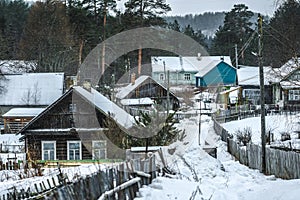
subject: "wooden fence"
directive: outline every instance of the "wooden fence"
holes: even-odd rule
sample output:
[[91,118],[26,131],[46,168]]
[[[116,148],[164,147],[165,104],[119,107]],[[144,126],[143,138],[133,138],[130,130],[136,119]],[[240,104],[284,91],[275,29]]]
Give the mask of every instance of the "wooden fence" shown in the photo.
[[70,181],[62,174],[57,175],[57,177],[52,177],[52,179],[48,179],[38,184],[34,184],[34,188],[23,189],[19,191],[13,188],[5,195],[3,195],[0,199],[4,200],[13,199],[24,199],[28,198],[33,199],[50,199],[77,200],[87,199],[91,200],[96,199],[117,199],[121,200],[126,199],[134,199],[138,191],[141,186],[150,184],[155,177],[156,179],[156,171],[155,158],[154,155],[147,159],[137,159],[122,163],[114,167],[103,170],[100,170],[95,173],[75,181],[76,182]]
[[[279,178],[288,179],[300,179],[300,154],[292,151],[285,151],[268,147],[266,147],[266,174],[272,174]],[[228,152],[236,158],[242,164],[250,167],[248,168],[257,169],[261,171],[262,165],[261,146],[253,144],[249,144],[246,146],[242,146],[238,143],[232,139],[231,134],[220,125],[217,121],[213,119],[214,121],[214,129],[217,134],[221,136],[221,139],[227,143]]]

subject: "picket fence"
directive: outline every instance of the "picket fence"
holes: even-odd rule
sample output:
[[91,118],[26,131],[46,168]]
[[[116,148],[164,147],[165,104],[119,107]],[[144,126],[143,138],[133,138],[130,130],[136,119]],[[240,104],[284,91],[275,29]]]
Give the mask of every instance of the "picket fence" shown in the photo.
[[[300,154],[292,151],[287,151],[266,147],[266,174],[270,175],[274,175],[277,177],[285,179],[300,179]],[[214,119],[214,129],[217,134],[220,135],[221,139],[227,143],[227,148],[228,152],[232,155],[242,164],[250,167],[248,168],[257,169],[262,171],[262,158],[261,153],[262,151],[261,146],[249,143],[247,146],[242,146],[238,143],[232,139],[232,135],[226,130]]]
[[34,188],[27,188],[27,190],[23,189],[19,191],[15,189],[11,190],[7,194],[0,197],[1,200],[16,199],[40,199],[77,200],[87,199],[91,200],[98,199],[102,200],[109,199],[116,199],[120,200],[127,199],[134,199],[137,195],[138,190],[141,186],[150,184],[155,177],[156,179],[156,171],[155,158],[154,155],[147,159],[136,159],[121,163],[114,167],[111,167],[104,170],[100,170],[95,173],[85,177],[80,178],[75,181],[70,181],[62,174],[57,175],[57,177],[53,177],[37,184],[34,184]]

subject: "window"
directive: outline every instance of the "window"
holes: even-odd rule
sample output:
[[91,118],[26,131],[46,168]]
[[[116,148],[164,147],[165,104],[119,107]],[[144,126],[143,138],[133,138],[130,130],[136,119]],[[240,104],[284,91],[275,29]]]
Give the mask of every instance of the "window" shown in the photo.
[[56,160],[56,141],[42,141],[42,160]]
[[67,159],[70,160],[81,160],[81,141],[68,141],[67,144],[68,150]]
[[70,113],[74,113],[77,112],[77,108],[76,104],[71,103],[70,105],[69,103],[69,111]]
[[162,73],[160,73],[159,76],[159,80],[163,81],[165,78],[164,74]]
[[186,73],[185,75],[184,73],[184,80],[191,80],[191,74]]
[[296,101],[300,100],[300,90],[289,90],[289,99],[288,100],[292,101]]
[[106,140],[100,140],[98,141],[93,141],[92,143],[92,147],[93,159],[106,159],[107,157],[107,145]]

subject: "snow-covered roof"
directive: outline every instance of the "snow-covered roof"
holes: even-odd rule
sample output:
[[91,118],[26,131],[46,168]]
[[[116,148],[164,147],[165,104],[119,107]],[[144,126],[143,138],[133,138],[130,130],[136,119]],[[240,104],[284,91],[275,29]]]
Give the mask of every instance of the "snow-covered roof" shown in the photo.
[[231,60],[229,56],[212,56],[190,57],[181,57],[171,56],[167,56],[165,57],[153,57],[151,58],[152,68],[152,72],[163,72],[164,70],[168,70],[171,72],[178,72],[182,71],[193,72],[204,74],[205,74],[215,67],[219,62],[223,61],[231,66],[232,66]]
[[0,79],[0,84],[4,89],[0,94],[0,105],[11,105],[15,106],[26,105],[48,105],[53,102],[63,94],[64,82],[64,73],[26,73],[24,74],[7,75]]
[[130,92],[134,90],[143,83],[146,79],[150,78],[152,77],[147,76],[143,76],[145,75],[141,76],[135,80],[134,84],[131,83],[125,87],[121,88],[119,91],[118,93],[117,91],[116,97],[120,99],[122,99],[126,97]]
[[[255,66],[241,66],[239,67],[241,68],[237,69],[237,73],[239,85],[249,85],[258,86],[260,85],[259,72],[259,67]],[[272,69],[269,67],[264,67],[264,84],[269,86],[270,82],[274,82],[273,76],[270,75],[270,73]]]
[[280,84],[283,89],[297,89],[295,88],[299,89],[300,87],[300,81],[281,81]]
[[120,101],[122,105],[126,106],[133,105],[152,105],[153,103],[153,102],[150,98],[146,97],[148,98],[144,98],[130,99],[123,99]]
[[12,60],[0,60],[0,72],[3,74],[20,74],[25,73],[32,72],[36,69],[37,65],[38,64],[34,61],[13,60]]
[[[141,76],[135,80],[134,84],[131,83],[124,87],[118,89],[118,92],[116,94],[116,98],[121,99],[123,99],[138,87],[142,84],[148,79],[152,80],[154,82],[167,90],[163,85],[159,83],[154,80],[149,76],[141,75],[143,76]],[[174,94],[174,93],[170,91],[170,94],[176,98],[177,98]]]
[[91,103],[95,105],[95,107],[101,110],[106,114],[112,117],[117,123],[121,125],[125,128],[129,128],[133,126],[135,122],[134,118],[124,110],[97,91],[95,89],[91,88],[91,92],[90,92],[83,88],[79,86],[73,86],[74,90],[84,97],[87,100]]
[[41,113],[45,108],[13,108],[7,112],[1,116],[5,117],[34,117]]
[[291,59],[281,67],[277,70],[277,71],[281,77],[282,78],[283,78],[288,75],[292,72],[297,69],[300,69],[300,58],[294,59],[296,58],[293,58]]

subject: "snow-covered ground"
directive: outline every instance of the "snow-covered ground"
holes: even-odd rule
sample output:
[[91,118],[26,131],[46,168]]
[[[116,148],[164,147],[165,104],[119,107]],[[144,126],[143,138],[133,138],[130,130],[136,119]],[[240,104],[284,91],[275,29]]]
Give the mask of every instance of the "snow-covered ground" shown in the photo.
[[[284,180],[276,178],[273,176],[266,176],[262,174],[257,170],[253,170],[240,164],[232,158],[232,156],[226,152],[226,144],[218,139],[220,138],[214,134],[212,121],[209,121],[202,115],[201,134],[201,148],[198,144],[198,118],[190,119],[186,119],[182,121],[180,127],[185,129],[187,136],[183,142],[178,142],[170,146],[169,149],[176,149],[173,155],[168,154],[166,149],[165,154],[168,164],[172,169],[178,173],[174,178],[160,177],[154,180],[152,184],[144,187],[140,189],[140,196],[135,199],[140,200],[154,200],[158,199],[179,200],[193,199],[230,200],[257,200],[261,199],[270,200],[294,200],[299,199],[300,191],[300,180]],[[206,140],[211,145],[215,145],[217,148],[218,159],[214,159],[202,150]],[[240,121],[232,122],[228,127],[234,128],[245,125],[259,127],[255,118],[244,121]],[[285,126],[276,126],[279,132],[286,128]],[[277,125],[281,118],[268,118],[272,121],[277,120]]]
[[[249,200],[262,199],[271,200],[275,199],[280,200],[294,200],[299,199],[300,193],[300,180],[284,180],[261,174],[258,170],[254,170],[240,164],[231,155],[226,152],[226,144],[220,140],[220,137],[216,135],[213,129],[213,123],[209,116],[201,115],[201,130],[200,147],[198,138],[199,132],[199,116],[181,120],[177,127],[185,131],[186,136],[183,141],[178,141],[164,149],[164,157],[169,168],[178,173],[169,177],[158,177],[148,186],[143,186],[140,190],[136,200],[186,200],[190,199],[233,200]],[[38,183],[54,176],[59,173],[57,169],[45,169],[43,172],[44,176],[27,178],[21,180],[20,175],[23,171],[0,171],[0,195],[4,194],[15,187],[22,188],[34,187],[34,183]],[[274,133],[278,133],[295,128],[292,124],[296,123],[298,116],[288,118],[279,116],[267,116],[267,122],[268,126],[273,127]],[[255,133],[259,133],[259,122],[260,118],[250,118],[248,119],[223,124],[230,132],[246,126],[251,126],[254,136],[254,141],[259,142],[259,137]],[[70,180],[76,180],[76,178],[90,174],[106,166],[92,165],[84,165],[74,168],[62,168],[63,172],[67,174]],[[217,159],[210,156],[201,148],[206,146],[213,146],[217,147]],[[158,163],[160,161],[159,156],[157,156]],[[168,151],[169,148],[176,151]]]

